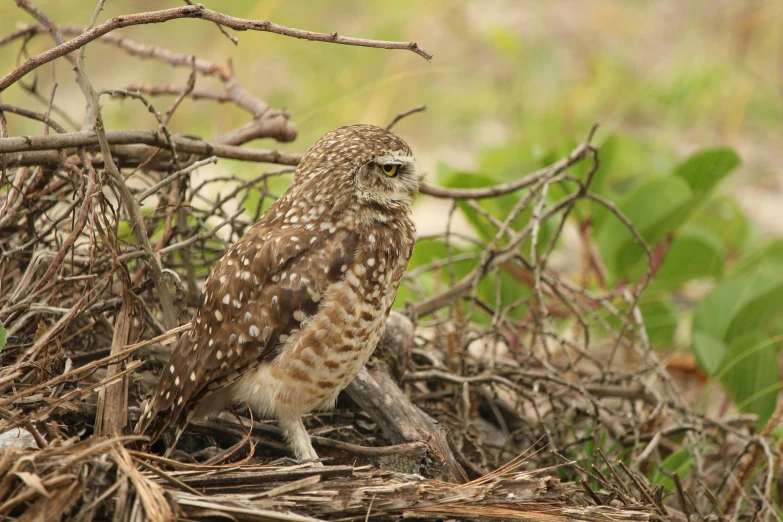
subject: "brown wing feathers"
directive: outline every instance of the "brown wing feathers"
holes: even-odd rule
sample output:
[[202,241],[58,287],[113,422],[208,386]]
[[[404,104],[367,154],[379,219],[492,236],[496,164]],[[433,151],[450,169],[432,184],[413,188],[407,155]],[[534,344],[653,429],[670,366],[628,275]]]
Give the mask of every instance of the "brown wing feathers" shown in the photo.
[[171,425],[178,428],[172,448],[188,421],[188,413],[198,401],[230,384],[246,371],[275,356],[275,348],[297,329],[304,318],[317,313],[320,299],[329,286],[343,277],[344,267],[352,264],[358,245],[358,235],[346,231],[324,236],[316,232],[304,233],[287,229],[268,231],[259,223],[232,247],[216,266],[205,284],[202,302],[195,316],[191,333],[182,337],[173,349],[170,361],[165,367],[155,392],[145,405],[135,431],[141,434],[152,426],[151,441],[156,441]]

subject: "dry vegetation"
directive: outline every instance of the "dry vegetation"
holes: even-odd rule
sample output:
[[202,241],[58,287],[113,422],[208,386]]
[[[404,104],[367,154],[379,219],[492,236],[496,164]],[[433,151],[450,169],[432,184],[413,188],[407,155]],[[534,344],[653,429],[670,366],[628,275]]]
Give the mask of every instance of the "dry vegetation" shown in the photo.
[[[237,19],[194,5],[112,19],[86,28],[58,26],[26,0],[17,1],[37,21],[0,38],[0,45],[25,46],[31,39],[52,38],[53,49],[24,59],[0,80],[0,93],[11,86],[28,90],[33,109],[0,103],[0,149],[3,194],[0,203],[0,319],[8,331],[8,343],[0,354],[0,432],[29,433],[32,448],[6,447],[0,454],[0,516],[26,520],[85,519],[146,520],[217,518],[242,520],[385,519],[399,517],[531,520],[762,520],[775,516],[771,502],[776,469],[772,448],[740,418],[733,424],[703,417],[688,407],[674,382],[649,345],[637,302],[655,269],[656,258],[647,246],[648,269],[641,279],[602,293],[561,275],[549,267],[567,217],[577,204],[603,205],[644,242],[614,205],[589,191],[601,155],[588,138],[564,159],[506,185],[477,189],[455,189],[424,185],[422,198],[439,198],[475,209],[494,227],[494,237],[482,242],[448,228],[444,235],[446,254],[408,272],[404,285],[413,299],[394,316],[373,362],[346,391],[334,412],[312,415],[307,425],[327,466],[292,463],[275,427],[241,412],[191,426],[173,460],[138,451],[130,429],[175,336],[184,331],[209,268],[277,196],[278,179],[289,175],[301,156],[242,146],[256,139],[292,141],[297,133],[288,113],[271,107],[239,82],[229,66],[119,37],[116,28],[186,17],[201,18],[230,29],[266,31],[325,42],[411,51],[430,58],[416,43],[378,42],[290,29],[266,22]],[[192,71],[186,84],[135,85],[123,90],[104,90],[90,82],[81,63],[86,44],[116,46],[119,60],[145,58]],[[180,103],[187,97],[234,104],[248,113],[248,123],[223,135],[201,138],[170,133],[168,124]],[[45,92],[28,78],[54,59],[69,60],[85,100],[84,126],[66,119],[56,104],[56,86]],[[129,110],[149,111],[159,123],[156,129],[106,129],[102,124],[100,103],[111,103],[126,98]],[[226,159],[257,162],[262,172],[251,180],[232,176],[195,178],[196,169]],[[694,457],[693,468],[664,476],[672,490],[648,482],[650,471],[684,448]],[[475,201],[517,194],[514,209],[502,222],[485,212]],[[8,136],[12,117],[41,121],[41,136]],[[477,256],[453,252],[449,246],[479,241],[483,252],[467,271],[462,267]],[[516,286],[532,288],[532,297],[504,305],[499,296]],[[586,274],[598,267],[592,251],[584,247],[581,261]],[[494,287],[495,302],[480,297],[481,285]],[[213,25],[193,20],[194,31],[217,31]],[[419,284],[424,273],[436,274],[434,286]],[[175,96],[171,106],[160,107],[163,94]],[[553,190],[562,195],[554,204],[546,199]]]

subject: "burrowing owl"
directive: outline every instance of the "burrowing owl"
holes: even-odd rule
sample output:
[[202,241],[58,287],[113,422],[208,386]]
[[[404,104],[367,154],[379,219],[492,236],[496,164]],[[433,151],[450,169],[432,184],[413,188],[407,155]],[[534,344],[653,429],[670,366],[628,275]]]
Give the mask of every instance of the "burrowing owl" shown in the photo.
[[332,408],[340,391],[357,375],[377,344],[414,245],[415,229],[411,219],[411,201],[422,179],[409,146],[399,137],[384,129],[366,124],[337,128],[320,139],[308,151],[294,174],[292,185],[228,251],[209,275],[191,332],[179,340],[151,398],[144,404],[136,431],[143,434],[153,424],[152,442],[171,426],[177,427],[171,450],[189,421],[218,413],[232,403],[249,403],[258,414],[276,416],[297,459],[317,459],[301,417],[312,410]]

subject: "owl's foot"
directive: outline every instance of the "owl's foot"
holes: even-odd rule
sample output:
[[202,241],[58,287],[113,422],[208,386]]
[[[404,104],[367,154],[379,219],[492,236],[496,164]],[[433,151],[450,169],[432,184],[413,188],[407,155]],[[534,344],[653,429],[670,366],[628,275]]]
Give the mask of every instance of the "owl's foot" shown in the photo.
[[319,458],[312,445],[310,437],[305,428],[301,417],[296,418],[280,419],[279,423],[284,433],[286,439],[296,458],[303,461],[310,460],[316,461],[314,465],[323,466],[318,460]]

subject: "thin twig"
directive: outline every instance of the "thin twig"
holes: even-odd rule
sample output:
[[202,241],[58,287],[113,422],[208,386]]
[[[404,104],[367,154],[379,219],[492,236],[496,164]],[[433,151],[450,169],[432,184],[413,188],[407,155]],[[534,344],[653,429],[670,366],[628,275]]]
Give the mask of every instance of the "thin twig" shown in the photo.
[[415,107],[397,115],[385,128],[390,131],[399,121],[408,116],[419,112],[423,112],[427,110],[426,104],[421,106]]

